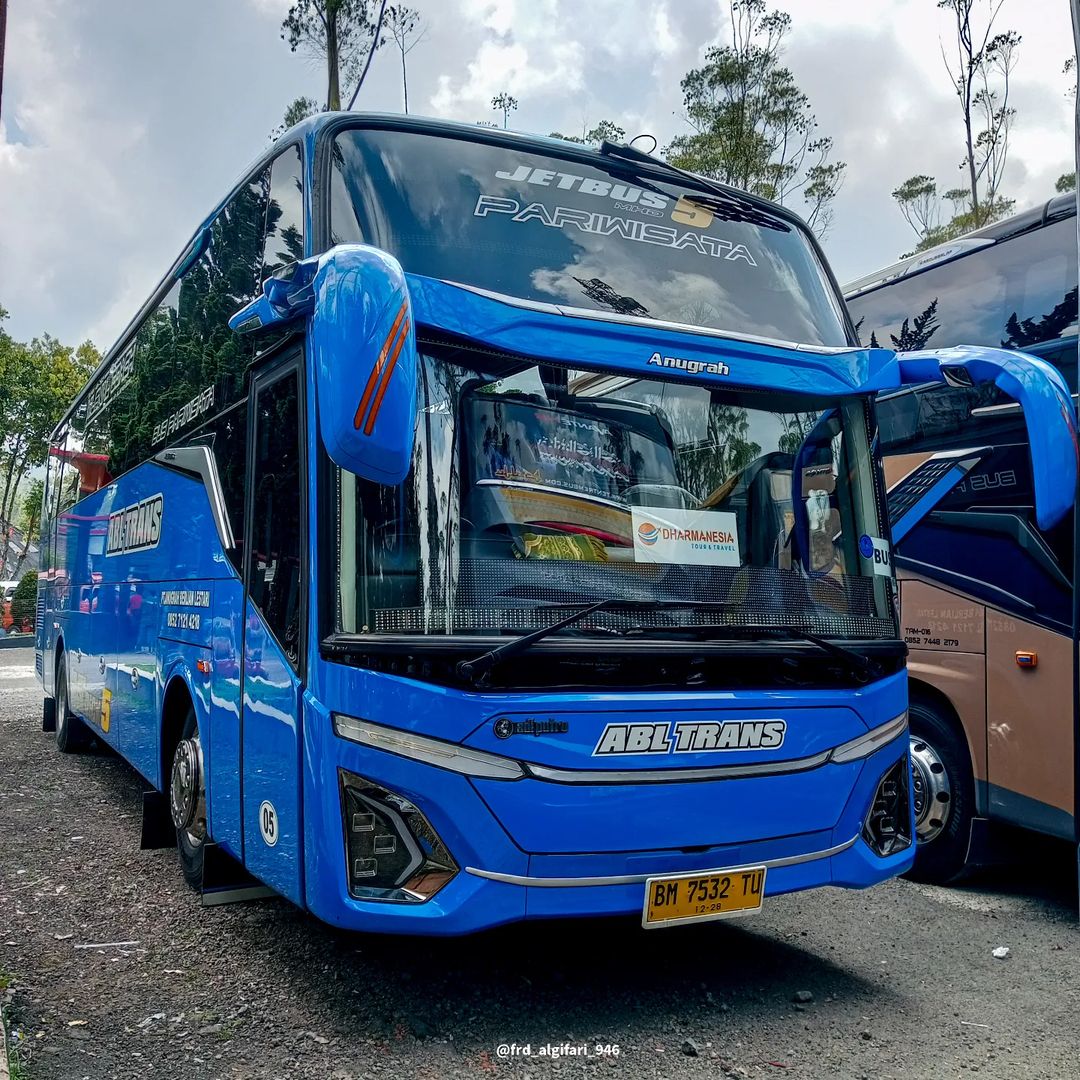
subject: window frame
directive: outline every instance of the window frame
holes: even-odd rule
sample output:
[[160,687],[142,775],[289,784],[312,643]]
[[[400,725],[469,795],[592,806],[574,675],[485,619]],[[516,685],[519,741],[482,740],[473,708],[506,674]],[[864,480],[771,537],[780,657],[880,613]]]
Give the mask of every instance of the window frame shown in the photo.
[[[247,436],[244,501],[244,548],[241,578],[245,603],[249,600],[262,619],[266,630],[274,639],[301,682],[305,681],[308,668],[308,624],[311,599],[309,586],[311,521],[309,494],[309,459],[305,347],[291,339],[268,359],[251,369],[247,400]],[[255,472],[257,448],[257,400],[260,393],[290,376],[295,377],[297,388],[297,426],[300,511],[299,628],[296,665],[290,663],[286,644],[281,641],[260,605],[256,603],[251,594],[252,557],[254,552]]]

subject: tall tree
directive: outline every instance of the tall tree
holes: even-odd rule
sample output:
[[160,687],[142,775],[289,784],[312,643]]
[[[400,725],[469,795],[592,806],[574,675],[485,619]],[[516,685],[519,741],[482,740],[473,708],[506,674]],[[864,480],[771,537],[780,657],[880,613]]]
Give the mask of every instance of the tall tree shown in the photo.
[[[919,239],[915,251],[924,250],[1010,214],[1016,202],[1001,193],[1008,156],[1009,138],[1016,111],[1010,103],[1010,83],[1021,38],[1015,31],[993,32],[1004,0],[938,0],[938,8],[952,13],[953,41],[948,48],[942,43],[942,58],[961,110],[964,184],[941,193],[934,178],[923,175],[913,176],[894,189],[892,196]],[[940,208],[943,201],[953,203],[950,220],[940,224]]]
[[348,86],[357,78],[362,64],[371,49],[376,47],[369,0],[295,0],[282,23],[282,37],[294,52],[300,51],[312,58],[326,63],[327,73],[326,109],[333,111],[341,109],[341,84]]
[[505,91],[492,98],[491,106],[494,111],[502,111],[503,117],[503,127],[507,129],[509,113],[517,109],[519,104],[517,100]]
[[0,522],[11,523],[14,517],[19,483],[27,472],[45,460],[49,435],[89,375],[100,361],[100,355],[89,341],[76,349],[63,345],[47,334],[26,344],[16,342],[6,334],[0,334],[0,403],[3,407],[4,426],[0,433]]
[[[1007,156],[1009,130],[1016,110],[1009,106],[1009,81],[1021,37],[1012,30],[990,36],[1004,0],[938,0],[938,7],[952,12],[955,20],[955,56],[951,59],[943,46],[942,55],[960,105],[963,119],[971,212],[978,225],[992,219]],[[973,24],[973,14],[977,7],[985,10],[985,21],[981,29]]]
[[407,55],[424,39],[427,29],[423,22],[420,12],[404,5],[393,5],[386,8],[385,21],[388,31],[400,53],[403,87],[403,102],[404,112],[408,115]]
[[40,537],[40,527],[44,488],[44,481],[39,477],[31,481],[21,499],[21,514],[19,526],[23,536],[23,544],[14,569],[13,577],[19,577],[32,543],[37,543]]
[[672,163],[781,203],[789,202],[797,193],[802,196],[806,220],[822,236],[828,229],[833,201],[841,185],[846,164],[830,160],[834,148],[832,139],[817,133],[817,122],[806,94],[800,90],[791,71],[781,63],[784,42],[791,30],[791,17],[784,12],[768,10],[764,0],[729,0],[731,41],[706,50],[704,67],[690,70],[681,82],[686,118],[694,133],[676,137],[666,151]]

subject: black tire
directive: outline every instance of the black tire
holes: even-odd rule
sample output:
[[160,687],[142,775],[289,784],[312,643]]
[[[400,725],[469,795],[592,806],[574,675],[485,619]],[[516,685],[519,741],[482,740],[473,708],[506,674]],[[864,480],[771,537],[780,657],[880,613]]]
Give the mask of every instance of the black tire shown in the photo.
[[90,733],[81,719],[72,713],[69,702],[66,656],[62,655],[57,670],[55,693],[55,738],[58,749],[63,753],[73,753],[85,749],[91,740]]
[[[205,846],[208,838],[205,831],[205,820],[203,820],[201,834],[196,830],[195,834],[185,829],[176,829],[178,854],[184,878],[188,885],[197,891],[202,889]],[[198,739],[200,735],[193,705],[189,705],[181,735],[181,743],[192,738]],[[173,795],[171,788],[175,780],[174,772],[171,767],[169,777],[171,804]],[[204,777],[200,776],[200,784],[204,784]],[[203,812],[205,815],[205,801],[203,801]],[[205,788],[203,788],[203,800],[205,800]]]
[[[965,868],[975,807],[974,784],[969,751],[957,724],[934,705],[913,697],[909,710],[912,753],[922,755],[925,769],[927,759],[934,761],[933,769],[943,768],[949,791],[948,799],[939,797],[928,806],[922,830],[933,834],[930,838],[918,841],[914,867],[907,876],[913,880],[926,883],[945,884],[960,876]],[[913,775],[913,798],[918,777]],[[913,774],[918,772],[918,765],[913,764]]]

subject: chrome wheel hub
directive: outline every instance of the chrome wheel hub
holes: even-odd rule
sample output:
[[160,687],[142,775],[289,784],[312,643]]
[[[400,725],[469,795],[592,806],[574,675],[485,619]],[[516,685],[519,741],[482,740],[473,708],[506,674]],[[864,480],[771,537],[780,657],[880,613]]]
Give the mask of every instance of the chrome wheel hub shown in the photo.
[[925,740],[912,735],[910,739],[912,788],[917,843],[927,843],[935,839],[946,827],[951,813],[951,788],[946,768],[936,750]]
[[201,748],[196,734],[192,737],[181,741],[174,756],[170,787],[170,807],[172,820],[177,830],[185,831],[194,844],[204,839],[206,833],[204,784]]

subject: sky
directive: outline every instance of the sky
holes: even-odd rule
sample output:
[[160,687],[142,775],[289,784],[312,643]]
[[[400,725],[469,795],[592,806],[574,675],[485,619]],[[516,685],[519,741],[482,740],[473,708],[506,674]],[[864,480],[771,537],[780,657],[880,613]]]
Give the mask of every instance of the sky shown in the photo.
[[[267,145],[288,104],[298,96],[324,97],[325,66],[290,52],[279,31],[290,0],[11,0],[0,128],[0,305],[10,312],[6,330],[23,340],[47,331],[72,345],[88,338],[103,349],[111,345],[215,203]],[[679,83],[710,46],[730,34],[725,0],[410,0],[425,16],[427,35],[408,57],[410,111],[471,122],[495,120],[490,98],[505,89],[520,101],[510,125],[524,131],[578,133],[602,119],[614,120],[631,136],[649,132],[663,145],[686,128]],[[889,193],[915,172],[935,176],[942,190],[961,183],[962,123],[940,53],[950,26],[934,0],[775,0],[793,19],[784,59],[809,97],[822,135],[832,136],[847,170],[824,249],[841,283],[873,271],[910,249],[914,238]],[[1072,103],[1062,68],[1073,48],[1067,0],[1004,0],[997,26],[1023,36],[1010,93],[1017,112],[1004,188],[1021,209],[1047,199],[1057,176],[1072,169]],[[376,54],[357,109],[401,111],[400,57],[388,48]]]

